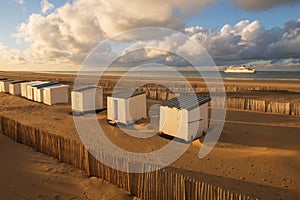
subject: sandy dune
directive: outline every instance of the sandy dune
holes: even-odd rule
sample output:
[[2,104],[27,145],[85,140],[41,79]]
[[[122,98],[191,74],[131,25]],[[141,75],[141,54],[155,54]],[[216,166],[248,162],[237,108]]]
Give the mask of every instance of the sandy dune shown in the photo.
[[127,193],[112,185],[96,178],[89,178],[81,171],[69,165],[61,163],[54,159],[41,153],[39,153],[30,148],[20,144],[18,144],[5,137],[0,134],[0,158],[1,162],[0,167],[0,199],[14,200],[33,199],[48,200],[59,199],[63,200],[90,199],[98,200],[105,199],[133,199]]

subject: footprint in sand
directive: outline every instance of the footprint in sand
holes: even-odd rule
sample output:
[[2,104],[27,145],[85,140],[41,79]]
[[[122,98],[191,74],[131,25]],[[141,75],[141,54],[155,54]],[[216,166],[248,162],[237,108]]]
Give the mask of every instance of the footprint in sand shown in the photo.
[[51,167],[47,168],[46,171],[48,171],[48,172],[53,170],[53,168]]
[[281,187],[288,188],[288,186],[283,184],[280,184]]
[[56,200],[60,200],[61,198],[59,194],[57,194],[52,197]]

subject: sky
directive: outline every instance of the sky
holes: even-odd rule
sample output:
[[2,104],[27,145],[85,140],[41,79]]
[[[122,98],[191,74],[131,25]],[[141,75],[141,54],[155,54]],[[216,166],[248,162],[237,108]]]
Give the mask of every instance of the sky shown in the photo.
[[[77,70],[88,55],[99,43],[121,33],[135,28],[152,27],[159,27],[171,29],[182,33],[203,47],[208,54],[218,66],[238,65],[245,64],[260,70],[300,70],[300,0],[188,0],[151,0],[133,0],[129,1],[121,0],[1,0],[0,7],[0,70],[38,71]],[[184,63],[173,54],[174,50],[187,50],[182,55],[189,55],[187,46],[179,41],[174,43],[171,36],[155,43],[161,47],[170,51],[170,53],[151,51],[140,52],[136,55],[126,56],[126,63],[135,62],[139,59],[144,61],[149,57],[152,63],[158,61],[164,64],[185,67]],[[111,47],[106,50],[111,51]]]

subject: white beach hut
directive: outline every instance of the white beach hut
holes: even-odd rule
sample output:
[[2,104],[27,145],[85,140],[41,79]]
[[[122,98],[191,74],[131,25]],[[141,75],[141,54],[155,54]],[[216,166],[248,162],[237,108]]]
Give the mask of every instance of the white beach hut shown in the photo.
[[128,125],[142,118],[146,118],[147,117],[146,110],[146,96],[145,92],[141,91],[137,91],[133,92],[129,91],[126,91],[122,92],[116,93],[109,97],[107,97],[107,120],[111,123],[120,123]]
[[103,109],[103,88],[101,87],[89,86],[74,90],[71,93],[71,97],[72,109],[74,112],[83,113],[88,111],[92,111],[96,110]]
[[198,96],[182,95],[161,103],[160,109],[159,132],[182,139],[186,141],[191,141],[202,136],[204,132],[206,132],[208,128],[208,105],[211,100],[210,96]]
[[40,102],[43,102],[43,89],[46,87],[57,85],[60,83],[58,82],[47,82],[49,83],[45,83],[40,85],[32,86],[32,92],[33,98],[32,100]]
[[3,92],[8,93],[9,91],[9,84],[15,80],[7,79],[3,79],[5,80],[0,80],[0,92]]
[[30,81],[32,82],[27,82],[21,83],[21,96],[27,98],[27,97],[28,91],[27,93],[28,86],[38,84],[44,83],[41,81]]
[[69,85],[52,85],[54,86],[49,86],[44,88],[43,91],[43,100],[44,104],[51,105],[57,104],[60,103],[68,103],[69,101]]
[[10,82],[9,87],[9,93],[13,95],[21,95],[21,83],[28,82],[26,81],[22,80],[24,81],[16,81]]
[[33,87],[41,85],[48,83],[50,82],[37,82],[39,83],[31,84],[27,85],[27,93],[26,98],[30,100],[34,100],[34,96]]

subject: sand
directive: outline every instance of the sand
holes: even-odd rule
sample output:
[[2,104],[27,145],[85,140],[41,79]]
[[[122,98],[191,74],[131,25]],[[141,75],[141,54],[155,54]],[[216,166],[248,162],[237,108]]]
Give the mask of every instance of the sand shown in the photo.
[[[277,115],[254,112],[231,110],[227,110],[226,123],[220,139],[216,146],[210,154],[203,159],[199,159],[198,155],[201,143],[196,141],[181,158],[171,164],[174,169],[199,179],[230,190],[248,194],[261,199],[300,199],[300,148],[299,144],[300,138],[300,116],[295,116]],[[0,94],[0,111],[1,115],[7,116],[21,122],[22,123],[41,128],[52,133],[61,135],[79,141],[72,116],[68,114],[72,111],[70,105],[62,105],[48,106],[21,98],[6,94]],[[156,135],[146,140],[132,137],[123,132],[117,127],[108,125],[106,121],[106,110],[96,115],[100,124],[104,128],[108,138],[114,143],[120,147],[129,151],[136,152],[150,152],[158,149],[170,142],[169,138],[164,138]],[[262,84],[267,85],[275,85],[286,91],[293,92],[291,96],[287,95],[281,98],[290,98],[294,101],[298,100],[297,86],[298,82],[278,81],[258,81],[241,81],[241,84],[235,81],[231,81],[226,84],[258,85]],[[67,82],[72,82],[72,77],[64,75],[58,78]],[[280,101],[281,100],[275,91],[266,94]],[[29,75],[34,79],[42,79],[47,77],[51,79],[52,75],[48,76]],[[152,105],[159,102],[147,99],[147,104],[148,108]],[[261,98],[255,91],[252,96],[256,95]],[[28,78],[27,74],[24,78]]]
[[116,187],[97,178],[89,177],[83,172],[69,165],[61,163],[54,159],[41,153],[35,151],[31,148],[16,143],[5,137],[0,134],[0,158],[1,162],[0,169],[0,198],[9,200],[28,199],[39,199],[44,200],[63,199],[61,200],[70,199],[70,200],[91,199],[97,200],[104,199],[133,199],[126,192]]

